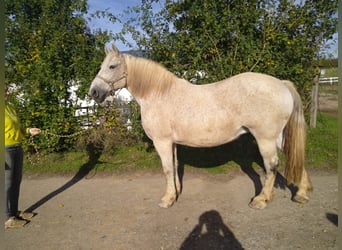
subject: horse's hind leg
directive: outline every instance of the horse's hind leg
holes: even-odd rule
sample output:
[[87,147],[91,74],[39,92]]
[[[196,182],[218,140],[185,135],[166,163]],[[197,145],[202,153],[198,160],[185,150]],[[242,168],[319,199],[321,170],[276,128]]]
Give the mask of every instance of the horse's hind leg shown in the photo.
[[278,164],[279,164],[279,160],[277,155],[277,151],[275,143],[271,141],[258,141],[259,149],[264,161],[264,165],[266,172],[266,176],[265,180],[264,185],[260,194],[253,198],[249,206],[256,209],[264,209],[267,205],[267,201],[271,201],[273,193],[273,188],[276,176]]
[[302,177],[300,182],[298,186],[298,189],[296,193],[293,197],[292,200],[293,200],[300,203],[305,203],[309,201],[309,198],[306,192],[312,190],[312,184],[310,179],[305,169],[303,169]]
[[161,159],[162,163],[163,171],[165,175],[166,179],[166,191],[159,204],[159,206],[163,208],[167,208],[173,205],[177,198],[176,186],[175,181],[175,177],[179,178],[178,177],[178,173],[176,176],[175,174],[174,159],[173,153],[174,147],[172,143],[171,142],[159,141],[154,141],[154,144],[157,151]]

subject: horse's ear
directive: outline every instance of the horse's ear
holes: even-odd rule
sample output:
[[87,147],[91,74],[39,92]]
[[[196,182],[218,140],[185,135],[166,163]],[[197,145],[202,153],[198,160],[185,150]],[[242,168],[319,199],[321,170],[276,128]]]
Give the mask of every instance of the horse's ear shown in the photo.
[[120,53],[118,49],[117,48],[113,42],[112,47],[112,49],[114,53],[118,55]]
[[104,50],[106,55],[110,53],[110,49],[105,45]]

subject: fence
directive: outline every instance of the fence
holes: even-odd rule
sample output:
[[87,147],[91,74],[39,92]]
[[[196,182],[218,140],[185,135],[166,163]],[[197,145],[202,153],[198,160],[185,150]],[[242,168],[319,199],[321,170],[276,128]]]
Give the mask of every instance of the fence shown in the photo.
[[311,103],[310,120],[310,127],[315,128],[316,126],[317,114],[319,98],[319,88],[320,84],[322,86],[326,84],[330,84],[330,86],[333,86],[334,83],[338,83],[339,79],[338,77],[331,77],[319,78],[316,75],[312,89]]
[[[104,107],[100,106],[86,106],[77,108],[74,114],[76,118],[77,116],[78,122],[82,128],[86,129],[91,128],[95,125],[99,125],[100,123],[99,119],[94,120],[93,116],[100,110],[105,108],[109,108],[112,104],[108,105]],[[131,113],[131,111],[130,106],[123,102],[118,102],[120,103],[114,103],[117,104],[111,107],[114,108],[122,113],[122,117],[123,121],[126,125],[128,128],[130,125],[129,117]]]
[[95,112],[95,107],[93,106],[88,106],[84,107],[80,107],[76,109],[75,113],[75,117],[77,117],[79,123],[81,127],[82,127],[85,129],[91,128],[93,126],[92,117]]
[[328,84],[333,85],[334,83],[338,83],[339,79],[338,77],[327,77],[323,78],[320,78],[319,80],[319,84]]

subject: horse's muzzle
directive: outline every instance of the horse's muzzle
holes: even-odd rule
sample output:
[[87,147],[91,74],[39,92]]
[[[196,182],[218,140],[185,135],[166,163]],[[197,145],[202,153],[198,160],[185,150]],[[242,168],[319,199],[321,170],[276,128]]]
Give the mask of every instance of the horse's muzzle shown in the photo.
[[91,87],[89,91],[88,95],[98,103],[102,103],[108,95],[109,92],[105,89],[104,89],[94,86],[95,87]]

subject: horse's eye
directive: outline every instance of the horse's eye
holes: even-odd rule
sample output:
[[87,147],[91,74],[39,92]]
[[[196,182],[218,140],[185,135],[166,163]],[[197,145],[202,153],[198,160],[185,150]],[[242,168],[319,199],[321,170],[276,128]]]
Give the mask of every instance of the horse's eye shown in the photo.
[[114,65],[111,65],[110,64],[109,69],[113,69],[117,66]]

